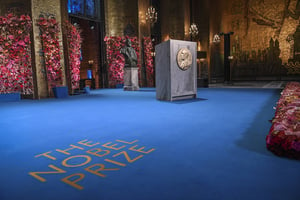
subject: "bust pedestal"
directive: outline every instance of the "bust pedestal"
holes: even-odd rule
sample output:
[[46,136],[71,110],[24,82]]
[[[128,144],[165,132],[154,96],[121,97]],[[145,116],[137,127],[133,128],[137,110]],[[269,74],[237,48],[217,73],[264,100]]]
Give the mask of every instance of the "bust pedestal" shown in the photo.
[[124,88],[123,86],[124,91],[135,91],[139,90],[138,79],[138,67],[124,67]]

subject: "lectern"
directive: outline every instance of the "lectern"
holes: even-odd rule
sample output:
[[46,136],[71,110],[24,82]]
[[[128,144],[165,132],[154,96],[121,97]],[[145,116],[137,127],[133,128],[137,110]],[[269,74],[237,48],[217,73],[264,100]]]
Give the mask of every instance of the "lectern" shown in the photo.
[[196,98],[197,94],[197,85],[196,78],[197,74],[196,51],[196,42],[176,40],[171,39],[155,46],[155,62],[156,84],[156,98],[159,100],[171,101],[175,100],[188,99]]

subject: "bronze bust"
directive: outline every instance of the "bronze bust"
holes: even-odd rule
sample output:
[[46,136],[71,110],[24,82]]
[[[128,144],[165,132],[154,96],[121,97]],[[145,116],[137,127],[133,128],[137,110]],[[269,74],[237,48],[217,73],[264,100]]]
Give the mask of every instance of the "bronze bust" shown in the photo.
[[120,53],[124,55],[125,59],[125,65],[124,67],[128,68],[132,68],[137,67],[137,57],[136,53],[134,49],[131,45],[131,41],[130,39],[126,39],[125,44],[125,45],[120,51]]

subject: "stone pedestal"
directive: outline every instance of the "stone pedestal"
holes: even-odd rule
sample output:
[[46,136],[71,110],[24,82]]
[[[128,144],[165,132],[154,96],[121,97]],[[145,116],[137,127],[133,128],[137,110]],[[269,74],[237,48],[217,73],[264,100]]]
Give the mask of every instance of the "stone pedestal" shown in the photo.
[[156,85],[156,98],[159,100],[173,101],[174,100],[189,99],[196,98],[197,92],[197,82],[196,78],[197,74],[196,51],[196,44],[195,42],[175,40],[169,40],[160,44],[156,45],[155,49]]
[[124,71],[124,85],[123,89],[126,91],[135,91],[139,90],[138,79],[138,69],[137,67],[133,68],[126,68],[125,66]]

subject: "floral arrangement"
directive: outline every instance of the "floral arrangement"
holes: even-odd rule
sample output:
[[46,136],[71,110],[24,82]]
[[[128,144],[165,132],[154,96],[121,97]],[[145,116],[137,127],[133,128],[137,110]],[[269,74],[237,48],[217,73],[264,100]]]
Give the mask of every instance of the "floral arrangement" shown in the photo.
[[60,61],[61,57],[60,54],[59,42],[58,40],[59,26],[54,16],[44,17],[45,16],[41,16],[38,20],[38,25],[40,29],[40,34],[45,63],[46,73],[48,84],[48,88],[51,92],[50,88],[62,84],[62,69]]
[[153,49],[153,45],[151,39],[151,37],[145,37],[143,38],[144,52],[144,59],[146,70],[146,74],[147,82],[148,86],[153,87],[154,85],[154,69],[152,53]]
[[[121,84],[124,82],[123,77],[123,69],[125,64],[125,60],[123,56],[120,52],[120,49],[124,47],[125,45],[125,40],[128,38],[132,41],[132,46],[135,50],[137,55],[138,61],[139,59],[139,43],[137,37],[108,37],[107,36],[103,39],[106,43],[106,51],[107,55],[106,55],[108,67],[109,81],[109,86],[112,87],[116,86],[117,84]],[[140,63],[138,63],[137,66],[140,72],[141,67]]]
[[272,125],[268,135],[267,134],[266,140],[267,148],[271,151],[277,155],[282,156],[286,156],[292,158],[300,159],[300,82],[291,82],[286,85],[286,88],[282,91],[281,96],[277,104],[276,109],[275,116],[272,121]]
[[0,93],[4,93],[19,92],[23,94],[33,94],[33,84],[32,71],[31,58],[30,35],[32,24],[30,16],[24,15],[18,16],[12,13],[10,13],[5,16],[0,16]]
[[66,26],[67,34],[68,45],[69,65],[70,73],[72,89],[75,89],[79,88],[80,74],[80,66],[81,60],[80,62],[81,52],[80,52],[82,40],[80,33],[82,31],[77,27],[73,25],[68,21],[66,21],[65,26]]

